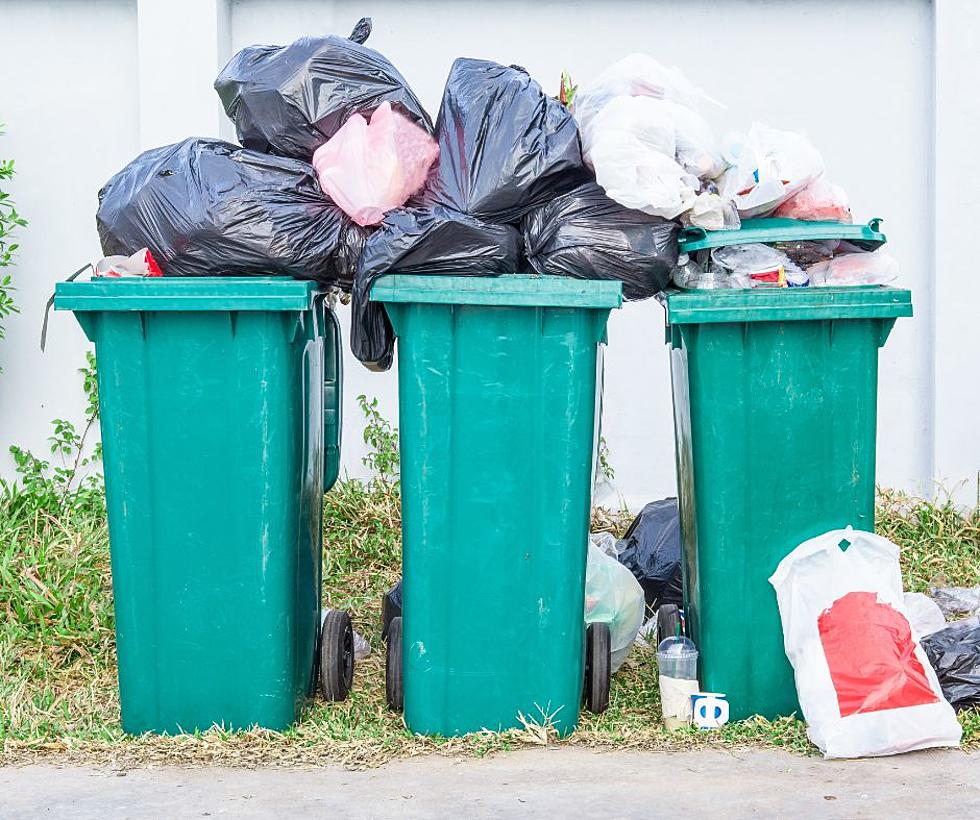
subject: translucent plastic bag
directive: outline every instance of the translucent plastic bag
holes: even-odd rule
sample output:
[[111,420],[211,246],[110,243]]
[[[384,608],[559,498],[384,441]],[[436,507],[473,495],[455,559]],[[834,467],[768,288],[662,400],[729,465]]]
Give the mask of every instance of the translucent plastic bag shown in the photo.
[[725,151],[732,161],[732,165],[721,178],[721,193],[724,198],[733,200],[742,219],[767,215],[815,180],[824,171],[824,163],[821,155],[803,135],[793,132],[777,130],[755,122],[746,135],[729,135],[724,142],[730,147]]
[[896,280],[899,272],[898,261],[882,249],[872,252],[858,252],[835,256],[831,259],[811,265],[806,270],[812,286],[829,286],[886,285]]
[[937,676],[911,629],[903,598],[898,547],[879,535],[848,529],[831,531],[801,544],[782,560],[769,581],[775,587],[787,656],[794,669],[797,691],[810,738],[828,757],[881,756],[930,747],[959,745],[962,730],[949,703],[944,699]]
[[602,622],[609,624],[611,640],[611,668],[614,673],[625,660],[643,622],[645,604],[643,589],[630,571],[593,542],[590,537],[586,575],[585,606],[585,623]]
[[782,204],[773,212],[772,217],[795,219],[809,221],[831,221],[851,224],[852,218],[846,193],[843,188],[828,181],[825,176],[820,176]]
[[373,225],[381,222],[386,212],[401,206],[422,187],[439,150],[435,140],[423,129],[392,109],[391,104],[385,100],[371,116],[369,121],[359,114],[352,115],[335,135],[317,149],[313,156],[313,164],[322,188],[339,207],[361,226]]

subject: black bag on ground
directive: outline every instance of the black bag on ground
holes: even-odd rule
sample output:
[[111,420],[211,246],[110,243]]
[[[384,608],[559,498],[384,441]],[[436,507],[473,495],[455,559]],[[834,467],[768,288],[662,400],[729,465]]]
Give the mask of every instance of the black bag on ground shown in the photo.
[[378,277],[387,273],[488,276],[517,272],[520,261],[520,234],[514,227],[507,225],[492,225],[453,210],[437,207],[400,209],[391,212],[365,243],[355,279],[352,299],[351,348],[355,356],[370,369],[387,370],[392,362],[394,335],[384,307],[369,300],[371,286]]
[[647,608],[650,614],[665,604],[683,605],[680,526],[678,502],[676,498],[668,498],[647,504],[633,521],[622,539],[616,544],[619,551],[618,560],[632,572],[639,582],[644,591]]
[[422,196],[422,204],[437,204],[495,223],[518,223],[526,212],[592,178],[582,159],[578,130],[573,116],[559,101],[546,95],[538,84],[522,68],[503,66],[491,61],[463,58],[455,60],[448,77],[436,125],[436,137],[441,152]]
[[582,279],[605,279],[622,281],[625,299],[644,299],[659,293],[669,283],[671,271],[677,264],[679,227],[677,223],[626,208],[609,198],[597,183],[589,182],[542,205],[525,216],[522,226],[526,253],[530,265],[538,274],[567,276]]
[[921,644],[931,664],[935,670],[944,696],[957,711],[980,705],[980,617],[973,617],[952,623],[945,628],[921,638]]
[[143,153],[108,181],[99,193],[97,224],[104,255],[128,254],[148,247],[167,275],[186,276],[240,275],[285,275],[349,287],[366,234],[322,193],[311,165],[297,160],[269,156],[217,140],[194,138]]
[[237,52],[213,83],[226,112],[235,124],[239,140],[246,148],[310,161],[315,150],[337,132],[350,115],[358,113],[368,116],[385,101],[430,132],[433,124],[400,72],[381,53],[362,45],[371,32],[370,18],[364,18],[356,26],[349,39],[334,35],[301,38],[287,46],[252,46]]

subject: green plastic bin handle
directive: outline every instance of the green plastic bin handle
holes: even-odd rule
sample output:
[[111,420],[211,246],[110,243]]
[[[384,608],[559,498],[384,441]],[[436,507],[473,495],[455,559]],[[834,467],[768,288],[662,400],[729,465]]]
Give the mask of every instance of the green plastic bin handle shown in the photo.
[[874,216],[867,224],[840,223],[829,221],[808,221],[780,218],[766,217],[742,221],[741,228],[709,232],[699,226],[687,226],[680,231],[678,238],[680,251],[686,253],[704,249],[743,244],[836,239],[847,240],[866,250],[872,250],[887,242],[886,237],[880,230],[882,219]]
[[325,326],[325,342],[332,336],[332,352],[324,360],[323,406],[324,418],[323,441],[324,447],[324,493],[331,488],[339,477],[342,412],[341,398],[342,392],[342,340],[339,322],[333,310],[324,301]]

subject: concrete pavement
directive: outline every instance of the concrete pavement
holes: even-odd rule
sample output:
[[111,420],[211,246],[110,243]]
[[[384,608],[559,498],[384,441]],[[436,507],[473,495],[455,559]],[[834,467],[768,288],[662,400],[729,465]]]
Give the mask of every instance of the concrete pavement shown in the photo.
[[203,817],[284,818],[340,817],[367,818],[459,816],[480,817],[539,816],[646,817],[669,816],[706,817],[909,818],[936,815],[953,818],[980,817],[980,754],[932,750],[876,760],[828,761],[763,750],[656,753],[594,750],[568,747],[501,754],[482,760],[430,756],[398,761],[370,771],[347,771],[340,768],[299,769],[157,768],[125,771],[39,766],[0,768],[0,819],[41,818],[199,818]]

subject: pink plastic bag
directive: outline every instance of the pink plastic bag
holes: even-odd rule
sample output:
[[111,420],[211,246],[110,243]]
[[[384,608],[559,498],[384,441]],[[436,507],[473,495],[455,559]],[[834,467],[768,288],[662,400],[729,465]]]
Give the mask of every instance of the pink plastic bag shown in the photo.
[[825,177],[821,176],[782,204],[773,212],[772,216],[810,221],[831,221],[851,224],[852,217],[844,190],[839,186],[829,182]]
[[93,273],[94,278],[103,278],[159,277],[164,274],[152,254],[147,248],[143,248],[130,256],[117,255],[105,257],[96,264]]
[[430,168],[438,156],[438,145],[423,129],[392,109],[390,103],[384,102],[372,115],[369,122],[359,114],[352,115],[334,136],[316,150],[312,161],[323,191],[360,226],[380,224],[386,212],[403,205],[424,183]]

